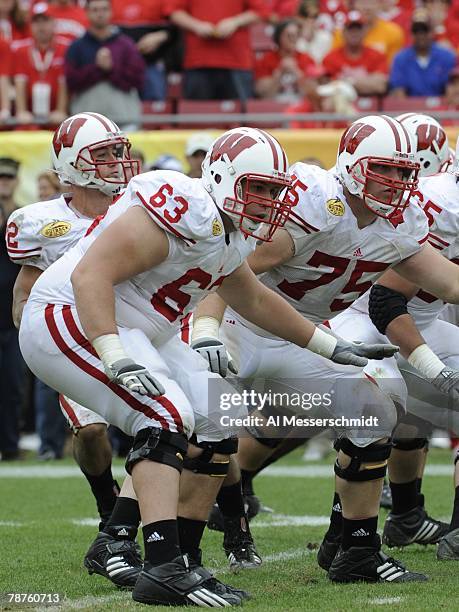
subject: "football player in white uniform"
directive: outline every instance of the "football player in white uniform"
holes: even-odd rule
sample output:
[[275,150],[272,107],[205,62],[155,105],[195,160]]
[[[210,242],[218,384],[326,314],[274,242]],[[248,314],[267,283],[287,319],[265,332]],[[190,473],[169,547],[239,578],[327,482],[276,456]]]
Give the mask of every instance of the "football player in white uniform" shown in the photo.
[[[13,314],[15,323],[19,328],[23,310],[35,282],[46,269],[77,243],[108,209],[132,176],[138,174],[138,162],[129,158],[130,143],[115,123],[98,113],[81,113],[65,119],[54,134],[51,150],[54,168],[63,184],[69,185],[71,192],[46,202],[39,202],[14,211],[8,221],[6,236],[7,247],[10,259],[22,266],[14,288]],[[119,518],[133,500],[120,498],[115,516],[109,521],[120,489],[111,472],[112,451],[107,432],[108,423],[101,415],[78,404],[71,399],[60,395],[59,399],[62,411],[73,433],[73,453],[94,494],[101,520],[98,531],[105,532],[104,546],[110,544],[113,550],[110,555],[104,548],[104,557],[114,556],[132,560],[136,569],[134,573],[128,564],[114,575],[115,583],[121,586],[133,585],[141,564],[140,551],[134,542],[139,521],[137,505],[132,519],[127,526]],[[125,542],[126,537],[119,534],[128,532],[132,541]],[[92,560],[85,560],[91,570]]]
[[[244,261],[258,241],[270,240],[277,228],[285,223],[291,205],[278,197],[291,184],[284,150],[274,138],[262,130],[239,128],[229,131],[215,141],[204,162],[204,179],[192,179],[171,171],[153,171],[134,178],[118,202],[92,232],[43,273],[34,286],[23,313],[20,334],[21,350],[30,368],[49,385],[98,413],[136,439],[126,463],[141,510],[146,562],[133,591],[133,598],[144,603],[191,604],[208,607],[240,604],[240,596],[215,590],[207,572],[180,554],[177,521],[178,488],[185,452],[189,454],[188,472],[193,488],[182,477],[185,501],[199,501],[206,518],[221,480],[208,500],[196,486],[196,478],[224,473],[229,451],[226,442],[232,433],[221,419],[219,409],[206,399],[213,382],[222,391],[227,383],[207,371],[207,362],[177,337],[181,319],[193,310],[200,298],[216,289],[241,315],[277,335],[339,363],[361,365],[370,357],[388,354],[378,346],[355,345],[323,332],[296,312],[284,300],[259,282]],[[194,434],[200,447],[188,448],[187,438]]]
[[[458,433],[459,429],[458,407],[459,371],[459,331],[456,325],[441,319],[446,306],[443,301],[421,289],[414,283],[409,283],[392,272],[383,276],[370,293],[369,311],[373,321],[380,331],[393,340],[396,336],[401,343],[402,355],[398,362],[408,386],[408,423],[415,428],[410,443],[420,443],[413,448],[421,447],[431,424]],[[457,158],[450,172],[442,173],[420,181],[418,196],[420,204],[424,209],[429,220],[429,243],[456,265],[459,261],[458,231],[459,227],[458,186],[459,162]],[[420,490],[420,482],[406,482],[401,493],[405,506],[403,516],[388,515],[383,537],[387,542],[397,546],[423,541],[432,535],[432,528],[413,520],[417,510],[414,506],[416,498],[415,483]],[[455,499],[449,531],[440,540],[437,552],[438,559],[459,559],[459,466],[457,456],[455,462]]]
[[[459,298],[459,277],[454,266],[427,244],[428,232],[427,219],[418,205],[409,205],[409,199],[417,184],[416,175],[419,165],[415,163],[410,135],[399,122],[384,116],[371,116],[356,120],[341,137],[335,173],[296,163],[291,169],[294,179],[293,198],[298,202],[285,229],[277,233],[272,244],[262,245],[248,260],[255,273],[264,273],[260,280],[289,300],[299,312],[317,321],[333,318],[367,290],[386,268],[393,267],[407,279],[414,279],[431,291],[454,302]],[[374,437],[363,440],[349,432],[338,439],[338,459],[335,465],[337,488],[343,507],[340,538],[342,549],[335,558],[336,549],[322,561],[333,581],[359,580],[397,582],[426,578],[409,572],[381,552],[376,530],[380,489],[391,447],[387,438]],[[227,310],[221,336],[239,367],[239,375],[245,377],[267,376],[303,379],[296,381],[298,388],[311,391],[311,380],[304,380],[306,375],[327,381],[332,387],[338,377],[350,376],[313,355],[297,353],[295,349],[243,320],[237,313]],[[365,381],[361,381],[336,400],[335,411],[347,410],[359,416],[368,404],[385,406],[393,405],[384,397],[364,395]],[[249,441],[242,439],[238,456],[244,469],[255,470],[263,455],[263,444],[270,444],[270,440]],[[392,379],[386,389],[401,407],[405,404],[406,390],[394,359],[386,359],[380,366]],[[208,301],[199,307],[195,327],[199,325],[199,315],[212,315],[219,311]],[[381,393],[372,384],[368,384],[369,392]],[[368,364],[373,371],[377,364]]]
[[[393,511],[385,525],[383,542],[391,546],[399,546],[417,542],[425,544],[435,544],[448,530],[447,524],[429,517],[424,508],[424,498],[420,492],[422,478],[428,447],[428,433],[424,422],[424,435],[415,439],[402,439],[396,436],[389,463],[389,476],[391,483],[383,488],[382,501],[381,505],[392,507]],[[416,144],[415,156],[420,165],[420,177],[425,178],[445,171],[449,164],[449,149],[447,136],[441,125],[429,115],[407,113],[396,117],[411,134]],[[376,332],[367,313],[368,296],[365,295],[354,303],[349,310],[334,319],[331,325],[335,331],[339,330],[346,335],[345,330],[359,328],[360,339],[373,337],[383,339]],[[372,373],[376,376],[384,376],[388,374],[376,368]],[[432,216],[428,207],[426,213],[430,223]],[[414,491],[414,479],[416,481],[417,495]],[[439,242],[433,242],[434,247],[438,247]],[[413,474],[418,463],[417,475]],[[432,243],[430,232],[428,240]]]

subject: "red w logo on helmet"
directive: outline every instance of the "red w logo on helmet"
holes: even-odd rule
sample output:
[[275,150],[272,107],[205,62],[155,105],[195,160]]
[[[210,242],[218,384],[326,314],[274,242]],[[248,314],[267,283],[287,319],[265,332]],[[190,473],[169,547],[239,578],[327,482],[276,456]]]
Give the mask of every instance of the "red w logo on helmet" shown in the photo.
[[360,143],[374,132],[375,132],[376,128],[370,125],[362,123],[352,124],[343,135],[340,142],[339,151],[340,155],[344,151],[353,154]]
[[416,132],[417,140],[417,147],[419,151],[424,150],[430,150],[435,153],[437,152],[434,147],[435,141],[438,145],[438,149],[442,148],[446,140],[446,135],[443,129],[442,129],[437,126],[426,124],[420,124],[417,128]]
[[210,158],[211,163],[220,159],[224,155],[226,154],[231,162],[243,151],[254,146],[257,142],[255,139],[242,133],[234,133],[229,135],[225,135],[218,139],[214,144]]
[[77,118],[69,118],[64,121],[54,135],[52,143],[56,156],[60,153],[61,149],[64,148],[73,146],[74,141],[78,131],[85,124],[87,120],[86,118],[79,117]]

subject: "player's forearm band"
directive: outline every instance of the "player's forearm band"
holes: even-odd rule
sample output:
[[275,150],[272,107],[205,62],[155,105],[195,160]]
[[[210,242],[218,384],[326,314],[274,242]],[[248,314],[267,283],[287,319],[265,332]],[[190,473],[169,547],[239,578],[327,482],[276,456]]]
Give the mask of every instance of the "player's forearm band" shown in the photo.
[[426,379],[435,379],[446,366],[426,344],[422,344],[415,349],[408,357],[407,361],[423,375]]
[[91,342],[97,352],[101,360],[105,363],[111,364],[121,359],[126,359],[127,356],[123,348],[118,334],[107,334],[98,337]]
[[208,337],[219,338],[219,332],[220,324],[219,320],[213,317],[209,316],[202,316],[193,321],[193,326],[191,340],[193,342],[203,337]]
[[315,331],[306,347],[309,350],[315,353],[327,358],[331,358],[337,343],[337,339],[332,335],[327,333],[316,327]]
[[407,313],[407,298],[401,293],[377,284],[372,286],[370,291],[368,309],[371,320],[380,333],[385,334],[386,329],[390,322],[399,316]]

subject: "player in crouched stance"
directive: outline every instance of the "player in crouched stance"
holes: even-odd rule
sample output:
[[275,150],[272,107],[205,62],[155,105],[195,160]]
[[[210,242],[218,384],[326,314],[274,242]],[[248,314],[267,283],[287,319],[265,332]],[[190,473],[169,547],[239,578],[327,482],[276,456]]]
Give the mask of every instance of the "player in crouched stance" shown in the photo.
[[[241,604],[240,596],[214,587],[207,571],[181,554],[177,525],[179,482],[186,452],[195,461],[192,476],[209,475],[215,463],[228,463],[228,449],[220,450],[218,445],[232,435],[208,412],[207,397],[209,378],[227,385],[220,377],[207,371],[207,363],[176,336],[183,316],[191,312],[201,298],[215,290],[243,316],[277,335],[338,362],[359,365],[380,353],[380,346],[358,346],[326,334],[296,312],[283,299],[262,285],[243,261],[259,241],[267,241],[286,220],[290,206],[278,196],[291,185],[285,152],[274,138],[259,129],[239,128],[228,132],[215,141],[206,158],[208,180],[193,179],[168,171],[150,172],[132,179],[124,195],[92,232],[41,275],[33,289],[23,314],[20,336],[21,350],[30,368],[49,385],[99,414],[134,437],[134,444],[126,463],[140,507],[145,549],[145,563],[133,592],[134,600],[145,603],[182,604],[215,607]],[[221,481],[217,481],[212,495],[201,496],[202,511],[207,515]],[[188,439],[194,432],[198,445],[188,449]]]
[[[68,185],[71,192],[49,201],[36,203],[13,212],[8,221],[6,237],[7,248],[11,260],[21,266],[14,289],[13,302],[13,315],[15,323],[19,328],[23,310],[34,284],[43,272],[79,241],[96,221],[97,217],[104,215],[132,177],[138,173],[138,162],[130,158],[130,142],[114,122],[99,113],[80,113],[65,119],[55,132],[51,149],[54,169],[63,184]],[[75,402],[70,398],[60,395],[59,400],[62,411],[73,433],[73,454],[92,490],[100,517],[98,544],[98,559],[84,559],[89,571],[102,571],[119,587],[133,587],[142,565],[140,549],[135,541],[139,520],[138,510],[133,500],[122,496],[118,499],[119,487],[113,478],[111,468],[112,450],[107,433],[108,422],[99,414]],[[128,525],[123,518],[133,505],[134,509]],[[100,558],[104,559],[105,568],[101,568]],[[116,502],[117,511],[111,517]]]
[[[262,282],[286,298],[300,313],[316,322],[330,320],[331,328],[357,297],[365,293],[387,268],[394,267],[401,275],[454,302],[459,300],[459,275],[456,267],[427,245],[428,224],[423,211],[415,204],[408,203],[417,185],[419,166],[414,157],[414,143],[403,125],[387,116],[368,116],[355,121],[341,137],[335,170],[326,171],[300,163],[293,165],[294,185],[291,195],[297,203],[285,228],[277,233],[272,243],[261,245],[249,259],[252,269],[261,276]],[[338,457],[335,464],[336,490],[332,523],[319,552],[319,563],[335,582],[369,581],[403,582],[427,579],[424,575],[411,572],[383,552],[377,530],[377,522],[381,488],[392,446],[389,438],[375,432],[366,438],[345,430],[337,440]],[[340,378],[350,378],[354,373],[338,370],[315,355],[304,353],[257,328],[230,309],[226,311],[221,337],[239,366],[239,376],[251,378],[270,376],[288,379],[296,378],[297,391],[311,391],[311,378],[334,382]],[[394,401],[403,408],[406,400],[406,389],[394,359],[386,359],[382,363],[369,365],[369,369],[383,369],[389,383],[386,387],[378,380],[384,395],[371,383],[355,380],[352,394],[338,393],[334,412],[359,416],[369,407],[378,406],[378,415],[395,411]],[[242,438],[237,458],[242,469],[253,471],[281,440],[261,438],[254,430],[255,439]],[[194,324],[199,325],[199,316],[220,316],[222,306],[201,303]],[[343,333],[339,327],[336,333],[359,334],[359,328],[343,325]],[[379,341],[361,336],[360,341]]]

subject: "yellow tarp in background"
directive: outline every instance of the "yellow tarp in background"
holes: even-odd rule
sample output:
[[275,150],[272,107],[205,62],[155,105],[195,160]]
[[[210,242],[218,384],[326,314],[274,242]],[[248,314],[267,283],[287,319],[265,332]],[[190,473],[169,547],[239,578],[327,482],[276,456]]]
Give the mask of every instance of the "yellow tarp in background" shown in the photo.
[[[14,132],[0,132],[0,157],[11,157],[21,161],[20,186],[17,193],[17,201],[21,205],[37,201],[36,177],[42,171],[51,167],[50,149],[52,133],[43,131],[31,132]],[[337,147],[342,130],[322,129],[315,130],[270,130],[280,141],[286,149],[290,163],[294,162],[306,157],[318,157],[326,167],[331,167],[335,163]],[[194,131],[176,130],[178,131],[159,130],[146,132],[136,132],[129,136],[134,148],[142,149],[148,163],[162,154],[172,154],[185,162],[184,151],[185,142]],[[455,148],[458,129],[450,127],[447,131],[451,146]],[[212,135],[217,136],[222,130],[211,130]]]

